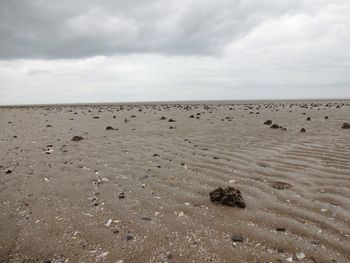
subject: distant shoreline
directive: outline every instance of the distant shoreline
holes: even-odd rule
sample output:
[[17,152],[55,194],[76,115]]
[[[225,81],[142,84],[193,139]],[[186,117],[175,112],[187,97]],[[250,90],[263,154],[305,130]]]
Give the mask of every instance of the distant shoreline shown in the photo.
[[16,104],[0,105],[0,108],[15,107],[54,107],[83,106],[111,106],[118,105],[116,106],[129,105],[164,105],[189,104],[193,105],[198,104],[244,104],[267,103],[301,103],[324,102],[343,102],[350,103],[350,98],[337,98],[329,99],[324,98],[320,99],[272,99],[250,100],[202,100],[164,101],[141,101],[119,102],[99,102],[77,103],[62,103],[40,104]]

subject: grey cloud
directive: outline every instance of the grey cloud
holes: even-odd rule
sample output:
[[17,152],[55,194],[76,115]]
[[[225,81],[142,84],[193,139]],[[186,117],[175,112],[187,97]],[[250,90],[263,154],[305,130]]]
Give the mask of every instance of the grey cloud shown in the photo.
[[141,53],[157,53],[177,55],[203,55],[219,54],[225,45],[244,36],[261,23],[270,19],[275,19],[285,14],[297,12],[313,12],[303,8],[303,1],[286,0],[282,1],[266,0],[262,1],[246,0],[221,0],[204,2],[199,0],[173,1],[144,1],[140,0],[126,1],[73,1],[63,0],[59,1],[39,0],[0,0],[0,58],[6,59],[19,58],[77,58],[102,55]]

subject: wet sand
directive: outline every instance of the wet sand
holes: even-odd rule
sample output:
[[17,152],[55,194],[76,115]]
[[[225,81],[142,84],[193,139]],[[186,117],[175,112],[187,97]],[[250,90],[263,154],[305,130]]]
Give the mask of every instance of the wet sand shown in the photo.
[[[350,129],[341,129],[344,122],[350,123],[350,101],[331,101],[299,102],[295,102],[231,104],[92,105],[25,107],[0,107],[0,262],[149,262],[300,262],[350,262]],[[231,186],[241,191],[246,208],[224,206],[210,201],[209,192],[219,187]],[[82,136],[81,140],[72,141],[73,136]],[[274,124],[280,125],[276,129],[270,128]],[[271,125],[263,124],[270,119]]]

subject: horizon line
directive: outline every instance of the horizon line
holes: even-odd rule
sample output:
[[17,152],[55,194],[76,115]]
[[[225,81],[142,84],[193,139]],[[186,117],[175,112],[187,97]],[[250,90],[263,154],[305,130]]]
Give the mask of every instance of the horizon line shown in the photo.
[[0,104],[0,107],[31,107],[60,106],[82,106],[105,105],[140,105],[157,104],[155,105],[164,104],[213,104],[217,103],[221,104],[240,103],[268,102],[291,102],[296,101],[300,102],[305,101],[346,101],[350,100],[350,96],[346,98],[291,98],[269,99],[243,99],[221,100],[161,100],[139,101],[134,101],[96,102],[84,102],[50,103],[34,103],[12,104]]

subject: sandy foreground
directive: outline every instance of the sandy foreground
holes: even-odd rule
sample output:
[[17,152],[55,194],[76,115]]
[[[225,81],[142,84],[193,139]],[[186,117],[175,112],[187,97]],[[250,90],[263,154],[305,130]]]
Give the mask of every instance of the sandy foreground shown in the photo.
[[[295,102],[236,104],[94,105],[0,108],[0,262],[171,262],[350,262],[350,129],[341,129],[344,122],[350,123],[350,101]],[[213,203],[209,199],[209,192],[218,187],[231,186],[241,191],[246,208],[231,207]],[[283,127],[274,129],[264,123],[267,119]],[[72,141],[73,136],[83,136],[82,140]]]

